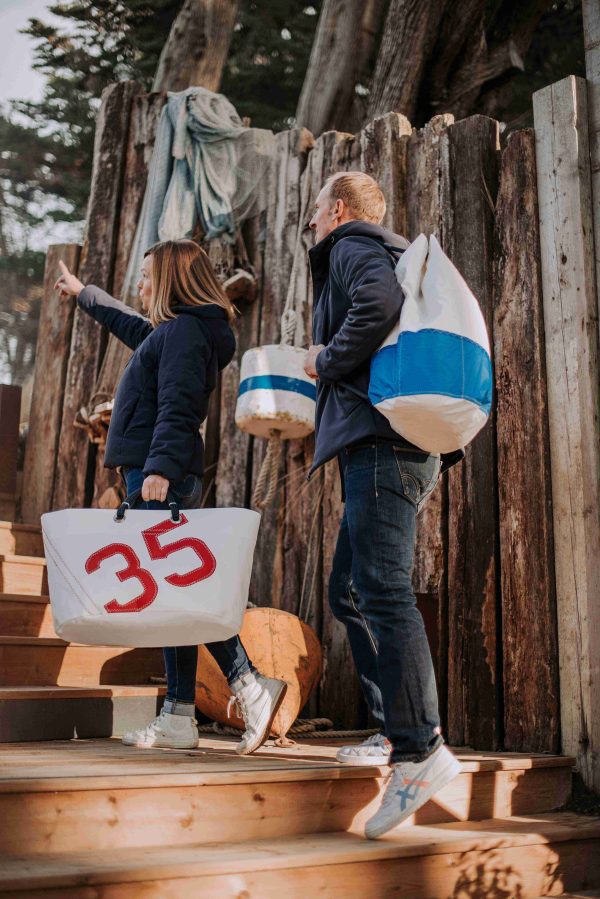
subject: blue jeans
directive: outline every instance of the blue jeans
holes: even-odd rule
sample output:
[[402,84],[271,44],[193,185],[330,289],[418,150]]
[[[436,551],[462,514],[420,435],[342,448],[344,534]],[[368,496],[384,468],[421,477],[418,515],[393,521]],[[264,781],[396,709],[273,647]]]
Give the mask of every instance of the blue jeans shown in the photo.
[[[167,690],[166,699],[176,703],[194,703],[198,652],[198,646],[169,647],[163,648],[167,682]],[[230,684],[246,673],[255,670],[239,637],[235,636],[225,641],[210,643],[206,646]],[[172,487],[180,500],[182,508],[199,508],[202,496],[202,481],[197,475],[189,474],[183,481]],[[123,475],[128,496],[141,488],[144,480],[143,470],[139,468],[123,467]],[[140,501],[136,508],[149,510],[168,509],[168,504],[157,501]]]
[[329,600],[333,615],[345,625],[362,689],[371,712],[392,744],[390,762],[423,760],[442,743],[434,670],[422,616],[417,608],[412,583],[417,513],[439,479],[440,457],[405,449],[390,441],[373,439],[342,451],[346,499],[329,585]]

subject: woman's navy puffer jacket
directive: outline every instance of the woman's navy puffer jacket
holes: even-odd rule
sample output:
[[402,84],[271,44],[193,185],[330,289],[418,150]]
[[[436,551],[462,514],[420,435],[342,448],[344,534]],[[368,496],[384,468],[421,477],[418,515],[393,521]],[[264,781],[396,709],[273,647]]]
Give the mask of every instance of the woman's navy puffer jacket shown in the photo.
[[134,351],[118,385],[105,450],[105,467],[131,466],[143,468],[144,475],[160,474],[174,484],[179,482],[189,473],[203,475],[204,446],[198,429],[207,416],[209,396],[216,384],[218,372],[228,364],[235,352],[235,339],[225,311],[214,303],[203,306],[180,305],[172,307],[177,317],[153,327],[146,318],[93,284],[82,289],[77,299],[79,307],[109,329],[114,335]]

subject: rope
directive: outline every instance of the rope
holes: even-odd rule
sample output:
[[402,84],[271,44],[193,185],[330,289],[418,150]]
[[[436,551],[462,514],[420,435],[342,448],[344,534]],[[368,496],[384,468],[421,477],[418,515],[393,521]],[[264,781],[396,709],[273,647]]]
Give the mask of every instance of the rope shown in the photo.
[[[328,719],[320,719],[297,719],[290,728],[287,734],[279,737],[275,741],[275,745],[282,748],[294,746],[298,740],[366,738],[378,732],[378,729],[358,730],[334,730],[332,721]],[[240,730],[227,725],[222,725],[217,722],[198,726],[199,733],[214,733],[222,735],[239,736]],[[290,739],[291,735],[297,739]]]
[[275,495],[277,488],[280,457],[282,448],[280,432],[273,430],[272,429],[265,456],[263,460],[253,495],[253,502],[255,507],[260,510],[269,504]]
[[303,230],[301,226],[298,229],[286,300],[281,318],[281,334],[280,345],[294,345],[297,321],[299,312],[303,310],[305,298],[301,296],[297,310],[296,290],[297,286],[296,284],[298,268],[301,260],[304,264],[304,254],[302,251],[302,236]]

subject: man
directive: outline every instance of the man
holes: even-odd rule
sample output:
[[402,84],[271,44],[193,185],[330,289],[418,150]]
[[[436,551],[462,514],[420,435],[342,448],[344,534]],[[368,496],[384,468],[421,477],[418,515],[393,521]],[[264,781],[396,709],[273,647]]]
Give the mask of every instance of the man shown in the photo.
[[367,174],[352,172],[332,176],[318,195],[310,225],[315,234],[315,245],[309,252],[313,283],[313,341],[305,360],[305,373],[317,380],[316,445],[312,471],[337,455],[342,477],[345,505],[329,585],[329,600],[334,615],[345,624],[363,692],[372,713],[381,726],[381,733],[357,746],[342,747],[337,760],[356,765],[391,764],[392,774],[379,811],[366,824],[366,836],[374,839],[399,824],[460,772],[460,764],[442,742],[434,672],[423,621],[411,586],[417,514],[440,476],[441,457],[428,454],[401,438],[367,399],[371,358],[398,319],[404,296],[394,274],[395,262],[408,242],[380,226],[387,206],[378,184]]

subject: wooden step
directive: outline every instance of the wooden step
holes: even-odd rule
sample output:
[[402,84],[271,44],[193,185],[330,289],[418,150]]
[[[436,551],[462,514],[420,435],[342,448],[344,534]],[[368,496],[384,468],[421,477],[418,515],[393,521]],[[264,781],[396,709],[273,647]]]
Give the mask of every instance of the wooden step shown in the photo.
[[55,638],[8,636],[0,636],[0,686],[95,686],[105,684],[146,684],[150,676],[164,676],[164,663],[161,649],[155,648],[139,649],[71,644]]
[[41,857],[21,856],[4,859],[0,880],[0,892],[38,897],[53,889],[54,896],[103,899],[124,899],[155,897],[222,899],[245,897],[260,899],[304,899],[308,895],[339,899],[445,899],[449,897],[498,897],[532,899],[549,890],[556,897],[562,889],[574,890],[600,882],[600,819],[562,813],[408,828],[375,842],[350,833],[313,834],[221,845],[182,845],[178,842],[149,849],[114,848],[108,853],[99,847],[87,854],[72,852]]
[[[202,738],[198,750],[140,750],[122,745],[118,740],[78,741],[3,745],[0,753],[0,853],[19,853],[26,831],[28,852],[38,853],[94,850],[172,844],[216,843],[225,840],[268,839],[280,836],[347,830],[361,833],[366,820],[378,806],[389,769],[347,767],[335,762],[335,748],[300,744],[285,750],[269,745],[246,759],[234,754],[236,741]],[[531,813],[561,806],[569,795],[572,760],[547,756],[499,755],[458,752],[463,772],[416,814],[416,823],[423,824]]]
[[33,595],[48,594],[48,587],[46,561],[43,557],[5,553],[0,556],[0,592],[4,593]]
[[28,556],[44,556],[44,549],[41,527],[37,525],[16,523],[9,521],[0,521],[0,555],[7,554],[20,554]]
[[58,637],[54,628],[48,595],[0,593],[0,631],[3,636]]
[[69,740],[74,737],[89,739],[120,735],[127,730],[143,727],[159,713],[164,700],[165,688],[156,686],[108,685],[101,687],[0,687],[0,743],[9,743],[46,740]]

